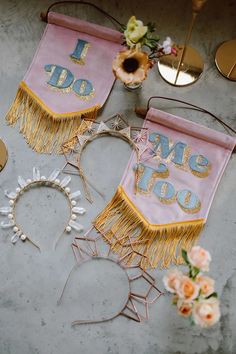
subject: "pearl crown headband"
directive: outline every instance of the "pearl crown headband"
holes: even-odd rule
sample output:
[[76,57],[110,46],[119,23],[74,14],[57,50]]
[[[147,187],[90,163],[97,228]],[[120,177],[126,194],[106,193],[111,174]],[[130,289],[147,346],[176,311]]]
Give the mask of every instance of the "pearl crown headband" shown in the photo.
[[70,233],[72,229],[79,232],[83,230],[83,226],[76,222],[77,215],[82,215],[87,211],[82,207],[77,206],[77,199],[80,197],[81,193],[79,190],[72,192],[68,186],[72,178],[69,175],[60,180],[58,178],[60,171],[59,169],[55,169],[49,176],[48,178],[40,175],[40,171],[37,167],[33,167],[33,178],[25,180],[22,176],[18,176],[18,184],[20,186],[16,188],[15,192],[10,192],[7,190],[5,190],[5,196],[9,198],[9,206],[0,207],[0,215],[7,216],[9,221],[1,221],[0,226],[4,229],[12,228],[14,233],[11,238],[11,241],[14,245],[20,238],[23,242],[28,239],[33,245],[40,249],[40,248],[29,236],[24,233],[22,229],[18,224],[16,220],[16,215],[15,210],[17,201],[24,192],[30,189],[35,186],[48,186],[56,189],[62,192],[68,200],[70,208],[70,217],[68,222],[63,232],[65,231]]

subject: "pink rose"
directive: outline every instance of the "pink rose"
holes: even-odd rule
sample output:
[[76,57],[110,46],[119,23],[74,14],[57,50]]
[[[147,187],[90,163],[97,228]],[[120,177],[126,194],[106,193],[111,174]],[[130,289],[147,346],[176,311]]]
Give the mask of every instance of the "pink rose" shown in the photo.
[[187,276],[182,276],[181,281],[179,286],[176,290],[176,292],[180,299],[184,299],[186,303],[187,302],[190,302],[196,298],[198,297],[200,288],[198,284],[193,281]]
[[198,275],[196,279],[196,283],[200,286],[201,294],[206,297],[213,293],[214,292],[214,288],[215,282],[212,278],[206,276],[200,275]]
[[193,316],[194,322],[202,327],[209,327],[213,325],[217,322],[219,321],[220,316],[220,312],[219,303],[218,299],[212,297],[212,298],[199,301],[199,302],[195,301],[193,308]]
[[203,271],[208,271],[209,269],[209,265],[211,260],[211,256],[209,252],[199,246],[194,246],[188,254],[188,259],[191,264],[195,267],[198,268]]
[[163,280],[166,290],[167,290],[172,293],[176,293],[176,289],[179,288],[181,281],[181,279],[183,275],[184,274],[175,268],[173,269],[172,269],[164,276]]
[[177,307],[178,311],[179,314],[185,317],[189,317],[190,316],[192,312],[192,308],[193,306],[190,302],[186,302],[183,300],[179,299],[177,303]]

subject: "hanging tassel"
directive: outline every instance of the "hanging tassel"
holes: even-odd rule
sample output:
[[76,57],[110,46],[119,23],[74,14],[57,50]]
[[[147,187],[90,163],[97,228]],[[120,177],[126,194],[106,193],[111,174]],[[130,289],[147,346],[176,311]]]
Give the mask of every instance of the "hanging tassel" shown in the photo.
[[43,153],[62,153],[62,144],[68,141],[72,141],[77,134],[81,123],[81,117],[95,121],[99,107],[97,106],[92,107],[84,111],[79,112],[72,115],[68,113],[68,116],[58,117],[45,106],[42,101],[40,101],[24,82],[21,82],[14,101],[6,117],[7,122],[11,125],[15,125],[18,120],[20,121],[20,131],[24,136],[27,142],[36,152]]
[[111,246],[111,250],[120,255],[121,257],[129,251],[133,251],[127,260],[127,264],[137,264],[144,269],[149,268],[157,268],[155,267],[165,268],[169,267],[171,263],[179,264],[183,263],[181,252],[182,248],[189,251],[196,242],[204,226],[205,220],[201,219],[194,220],[162,225],[155,225],[149,224],[137,210],[128,198],[120,185],[115,195],[111,201],[95,220],[93,224],[96,229],[103,237],[106,242]]

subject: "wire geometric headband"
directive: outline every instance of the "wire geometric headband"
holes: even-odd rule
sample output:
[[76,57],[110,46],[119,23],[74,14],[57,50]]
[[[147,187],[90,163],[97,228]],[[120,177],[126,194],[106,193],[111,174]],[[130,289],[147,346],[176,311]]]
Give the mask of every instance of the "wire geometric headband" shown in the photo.
[[[107,136],[112,136],[117,137],[129,143],[129,144],[133,149],[137,156],[137,164],[139,161],[141,156],[146,149],[146,145],[148,138],[148,132],[147,128],[133,127],[128,125],[128,124],[121,115],[118,113],[101,122],[92,122],[86,121],[87,125],[87,129],[85,130],[85,134],[77,136],[77,142],[75,142],[74,146],[69,155],[69,156],[65,153],[69,150],[66,144],[62,148],[62,151],[64,147],[64,154],[66,161],[66,163],[63,169],[64,174],[68,172],[65,168],[69,165],[75,167],[78,171],[78,173],[81,178],[83,182],[86,197],[88,201],[92,203],[91,195],[88,189],[88,184],[92,185],[91,184],[86,177],[82,168],[81,163],[81,157],[84,150],[87,145],[94,140],[100,137]],[[136,192],[137,186],[137,176],[135,176],[135,185],[134,187]],[[76,153],[76,158],[71,157],[71,153]]]
[[55,188],[64,194],[68,201],[70,209],[70,216],[65,228],[63,234],[65,230],[68,234],[73,229],[79,232],[83,230],[83,227],[75,221],[77,218],[77,214],[82,215],[87,211],[83,208],[75,205],[77,204],[77,200],[82,193],[78,190],[72,193],[68,186],[71,180],[71,176],[66,176],[60,181],[58,177],[61,171],[59,169],[55,169],[49,176],[48,178],[40,175],[40,171],[37,167],[33,167],[33,179],[29,179],[25,180],[23,177],[19,176],[18,179],[18,184],[20,186],[16,188],[15,192],[10,192],[7,190],[5,190],[5,196],[9,198],[9,206],[1,207],[0,210],[0,214],[8,217],[8,222],[2,221],[1,220],[0,227],[4,229],[12,228],[14,233],[10,240],[14,244],[20,239],[23,241],[28,240],[36,247],[40,250],[40,248],[29,236],[24,233],[22,229],[18,224],[16,220],[16,204],[21,195],[26,191],[36,186],[45,186]]
[[[118,312],[107,318],[88,320],[76,320],[72,322],[72,326],[84,324],[92,324],[106,322],[118,317],[119,316],[123,316],[140,323],[143,320],[147,320],[149,316],[149,305],[154,303],[163,293],[157,288],[155,279],[146,271],[141,268],[138,264],[134,265],[128,266],[125,261],[127,257],[130,257],[130,252],[125,254],[121,258],[116,254],[112,253],[110,247],[104,243],[102,236],[96,233],[91,232],[96,230],[92,227],[87,231],[83,237],[76,237],[72,245],[72,249],[77,263],[72,269],[68,276],[57,305],[60,305],[67,285],[70,277],[76,266],[78,266],[83,263],[95,259],[104,259],[117,264],[126,274],[129,285],[129,290],[127,296],[126,302]],[[143,283],[142,290],[133,290],[133,284],[140,281]],[[104,244],[106,248],[104,250]]]

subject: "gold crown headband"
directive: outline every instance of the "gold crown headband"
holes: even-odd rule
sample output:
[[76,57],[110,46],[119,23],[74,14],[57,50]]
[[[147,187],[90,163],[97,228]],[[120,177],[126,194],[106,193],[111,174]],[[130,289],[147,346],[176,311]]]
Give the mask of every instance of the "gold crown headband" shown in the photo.
[[[141,268],[139,264],[133,265],[127,265],[125,261],[127,257],[130,257],[130,251],[129,251],[121,257],[114,253],[108,244],[104,244],[102,235],[97,233],[95,228],[91,227],[85,234],[83,237],[76,237],[72,245],[72,249],[76,260],[76,264],[73,267],[68,276],[57,304],[60,305],[62,301],[69,279],[72,274],[82,263],[96,259],[103,259],[117,264],[125,273],[129,286],[129,290],[127,294],[126,302],[118,312],[109,317],[105,318],[90,320],[76,320],[72,322],[72,326],[86,324],[93,324],[105,322],[112,320],[120,316],[122,316],[140,323],[143,320],[148,320],[149,314],[149,305],[152,304],[164,293],[158,289],[155,278],[149,273]],[[144,290],[134,290],[135,282],[139,283],[142,282]]]
[[20,239],[23,241],[28,240],[35,246],[40,250],[40,248],[29,236],[24,233],[22,229],[19,225],[16,220],[16,204],[21,195],[26,191],[36,186],[46,186],[54,188],[58,190],[64,194],[67,199],[69,203],[70,211],[70,216],[68,221],[63,232],[70,233],[72,229],[79,232],[83,231],[83,227],[76,222],[77,214],[82,215],[87,211],[82,207],[77,206],[77,199],[80,197],[81,193],[79,190],[72,192],[68,186],[71,180],[71,176],[66,176],[61,180],[57,179],[61,171],[59,169],[55,169],[49,176],[48,178],[40,174],[40,170],[34,166],[33,171],[33,178],[25,180],[22,176],[18,176],[18,186],[14,192],[10,192],[7,190],[5,190],[5,196],[9,198],[9,206],[5,206],[0,208],[0,215],[7,216],[9,221],[1,221],[0,226],[4,229],[12,228],[14,233],[11,238],[11,242],[14,244]]
[[[148,129],[146,128],[129,126],[125,119],[119,114],[115,114],[104,121],[98,122],[85,121],[85,124],[87,124],[87,128],[85,130],[85,134],[77,136],[77,141],[72,148],[67,156],[68,148],[65,143],[63,147],[64,151],[64,155],[66,159],[66,163],[63,169],[65,173],[69,172],[65,168],[69,165],[74,167],[78,169],[78,173],[81,178],[83,182],[86,197],[88,201],[92,203],[92,198],[88,188],[88,184],[92,185],[91,184],[86,177],[84,172],[81,166],[81,157],[84,150],[87,145],[94,140],[100,137],[107,136],[112,136],[117,137],[129,143],[133,150],[136,154],[138,164],[142,154],[146,148],[146,144],[148,136]],[[138,177],[135,170],[135,184],[134,188],[136,193],[137,187],[137,183]],[[76,157],[71,159],[71,153],[76,153]],[[98,192],[96,188],[92,187]]]

